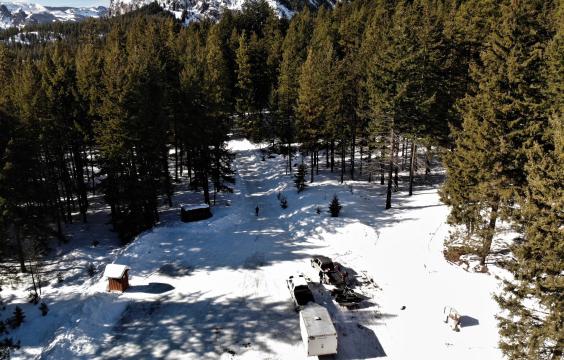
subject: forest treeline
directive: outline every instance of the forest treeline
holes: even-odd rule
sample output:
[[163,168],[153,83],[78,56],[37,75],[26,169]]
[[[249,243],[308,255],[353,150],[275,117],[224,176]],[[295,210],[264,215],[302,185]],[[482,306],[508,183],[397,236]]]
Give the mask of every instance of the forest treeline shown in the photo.
[[[386,207],[390,209],[402,166],[409,170],[408,191],[412,194],[417,152],[438,152],[443,158],[447,176],[439,194],[451,210],[448,221],[455,229],[447,243],[459,253],[474,253],[485,266],[501,221],[511,224],[520,236],[512,247],[513,259],[504,264],[514,275],[497,299],[504,311],[500,315],[501,350],[511,359],[561,359],[564,342],[562,333],[564,236],[562,228],[563,141],[562,122],[564,65],[563,40],[564,5],[562,1],[518,0],[415,0],[411,1],[365,0],[339,2],[333,9],[303,10],[289,20],[278,18],[265,1],[247,1],[241,11],[225,11],[220,21],[193,23],[186,27],[154,4],[124,16],[72,24],[43,25],[29,41],[0,43],[0,215],[2,258],[19,260],[21,271],[26,271],[26,260],[42,250],[50,237],[64,238],[64,223],[88,220],[89,193],[102,193],[111,210],[111,223],[125,241],[158,222],[158,206],[170,202],[174,187],[185,172],[192,187],[201,190],[208,204],[218,191],[228,191],[233,180],[226,140],[233,131],[255,140],[270,142],[289,159],[285,171],[292,171],[295,142],[309,155],[308,180],[313,183],[321,165],[340,173],[340,179],[360,177],[369,181],[376,178],[387,188]],[[379,164],[375,173],[362,171],[366,158]],[[0,33],[2,40],[15,36],[13,31]]]

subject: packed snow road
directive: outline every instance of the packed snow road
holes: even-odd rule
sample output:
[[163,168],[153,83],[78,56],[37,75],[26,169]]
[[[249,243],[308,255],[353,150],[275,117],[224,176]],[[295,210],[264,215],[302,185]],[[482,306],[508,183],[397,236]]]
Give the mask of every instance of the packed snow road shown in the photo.
[[[124,294],[106,293],[103,278],[79,294],[69,294],[69,319],[43,347],[38,359],[299,359],[307,357],[300,338],[298,314],[294,312],[285,281],[289,275],[302,272],[315,281],[317,276],[309,263],[311,256],[317,254],[329,256],[359,274],[365,270],[379,286],[360,289],[371,299],[359,310],[345,310],[338,307],[324,286],[313,284],[316,301],[329,309],[336,326],[339,338],[337,359],[389,358],[394,359],[500,359],[494,315],[498,309],[491,297],[497,286],[497,281],[489,275],[468,273],[445,262],[441,253],[443,240],[448,231],[445,221],[447,210],[440,203],[434,186],[418,188],[413,198],[401,192],[394,194],[394,209],[383,211],[383,186],[363,182],[350,182],[343,186],[325,171],[301,194],[296,193],[291,176],[284,174],[284,158],[278,157],[261,161],[260,151],[247,141],[231,141],[230,146],[237,155],[234,165],[237,171],[235,191],[229,198],[230,207],[224,201],[213,208],[214,216],[208,220],[186,224],[177,220],[169,221],[142,235],[117,255],[114,261],[131,267],[131,288]],[[455,306],[464,317],[462,332],[456,333],[443,323],[442,311],[444,306]],[[344,205],[340,218],[330,218],[325,209],[335,193]],[[277,196],[278,192],[287,197],[289,207],[282,210]]]

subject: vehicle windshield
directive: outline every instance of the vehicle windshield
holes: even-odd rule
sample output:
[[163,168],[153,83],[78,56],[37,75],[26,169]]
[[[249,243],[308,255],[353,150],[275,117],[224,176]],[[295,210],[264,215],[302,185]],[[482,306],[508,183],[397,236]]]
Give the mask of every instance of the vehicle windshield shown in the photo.
[[306,288],[296,288],[295,290],[295,294],[296,302],[300,305],[304,305],[308,303],[309,302],[313,302],[314,300],[313,296],[310,290]]

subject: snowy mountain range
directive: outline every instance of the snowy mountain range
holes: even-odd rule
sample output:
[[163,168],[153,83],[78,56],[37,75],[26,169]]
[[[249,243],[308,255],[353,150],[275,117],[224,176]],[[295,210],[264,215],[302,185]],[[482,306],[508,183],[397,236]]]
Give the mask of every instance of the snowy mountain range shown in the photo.
[[[21,27],[31,24],[37,24],[61,21],[79,21],[89,17],[97,18],[107,15],[111,16],[120,15],[140,8],[155,1],[164,9],[173,13],[177,18],[181,18],[187,23],[207,18],[217,20],[220,16],[223,9],[240,10],[245,0],[110,0],[109,8],[101,6],[93,7],[58,7],[46,6],[21,0],[4,1],[0,0],[0,28]],[[274,9],[278,16],[290,18],[297,10],[296,4],[315,8],[325,4],[333,6],[337,0],[267,0],[268,4]]]
[[[110,0],[109,13],[110,16],[119,15],[142,7],[155,1],[164,9],[174,13],[177,18],[183,18],[186,23],[200,20],[207,18],[216,20],[220,17],[222,9],[240,10],[245,0]],[[334,6],[337,0],[267,0],[268,4],[272,7],[278,16],[289,18],[298,10],[295,6],[300,5],[316,8],[324,4]]]
[[0,0],[0,29],[12,27],[22,27],[29,24],[39,24],[60,21],[79,21],[89,17],[95,18],[105,16],[108,12],[107,8],[102,6],[85,8],[71,7],[55,7],[39,5],[39,4],[16,0],[8,2]]

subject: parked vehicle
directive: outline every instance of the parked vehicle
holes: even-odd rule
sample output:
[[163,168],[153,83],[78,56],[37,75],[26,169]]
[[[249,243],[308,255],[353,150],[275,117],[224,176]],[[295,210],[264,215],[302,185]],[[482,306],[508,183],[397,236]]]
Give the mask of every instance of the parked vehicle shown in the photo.
[[334,285],[338,287],[346,286],[346,281],[343,273],[335,270],[331,270],[333,271],[320,272],[320,281],[324,284]]
[[311,260],[311,264],[313,268],[317,270],[319,273],[320,282],[326,284],[338,286],[342,286],[346,285],[346,277],[345,273],[339,270],[339,266],[334,263],[329,257],[323,256],[314,256]]
[[313,293],[309,288],[308,283],[303,274],[300,274],[295,276],[291,276],[286,280],[287,286],[290,292],[296,311],[300,310],[307,304],[314,301]]
[[315,256],[311,259],[311,263],[312,267],[318,271],[331,271],[335,270],[335,266],[333,262],[329,257],[318,255],[319,256]]
[[337,353],[337,333],[330,316],[326,308],[317,304],[313,303],[304,307],[300,313],[300,324],[301,336],[308,356],[328,355]]

